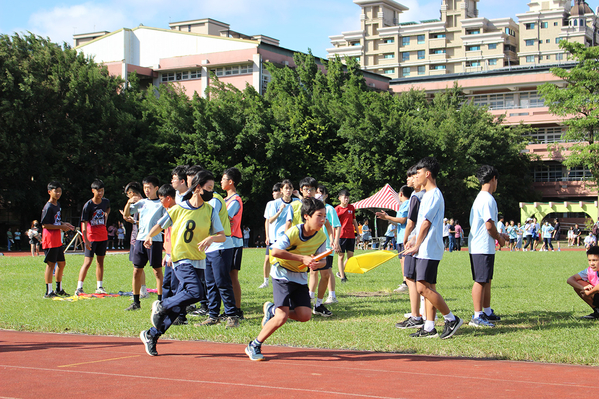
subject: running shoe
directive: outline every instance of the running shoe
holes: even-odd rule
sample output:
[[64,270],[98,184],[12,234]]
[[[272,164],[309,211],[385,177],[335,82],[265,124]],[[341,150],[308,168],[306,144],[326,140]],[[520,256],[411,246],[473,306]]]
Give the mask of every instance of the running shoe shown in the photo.
[[316,306],[312,309],[312,313],[316,315],[320,315],[325,317],[329,317],[332,316],[332,312],[327,309],[323,304],[322,304],[317,307]]
[[96,291],[94,292],[97,294],[107,294],[107,291],[102,287],[98,287]]
[[250,342],[246,348],[245,347],[245,352],[249,357],[252,361],[260,361],[264,360],[264,357],[261,352],[261,346],[256,346],[254,345]]
[[463,323],[462,319],[456,316],[454,317],[456,318],[452,321],[445,321],[445,324],[444,329],[441,335],[441,339],[446,339],[452,337],[457,331]]
[[420,328],[417,332],[410,334],[409,336],[413,338],[434,338],[438,337],[438,334],[436,329],[434,328],[430,331],[425,331],[424,328]]
[[421,318],[420,320],[416,320],[415,318],[410,317],[405,320],[401,322],[395,323],[395,327],[400,329],[421,328],[424,326],[424,320]]
[[264,314],[262,321],[262,326],[266,325],[269,320],[273,317],[274,317],[274,311],[275,311],[274,307],[274,303],[270,302],[265,302],[263,306],[263,310]]
[[158,354],[156,348],[157,338],[151,336],[149,332],[149,330],[145,330],[141,332],[140,333],[140,338],[143,343],[144,343],[146,352],[151,356],[157,356]]
[[495,327],[495,325],[486,319],[482,317],[476,317],[476,318],[473,316],[469,323],[470,326],[477,327],[491,327],[489,328]]

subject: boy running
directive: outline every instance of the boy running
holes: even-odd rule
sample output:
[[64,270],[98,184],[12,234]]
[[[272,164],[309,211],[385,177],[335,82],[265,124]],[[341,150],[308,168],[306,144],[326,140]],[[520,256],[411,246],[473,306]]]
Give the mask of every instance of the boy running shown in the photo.
[[93,198],[86,202],[82,210],[81,223],[81,229],[85,244],[84,261],[79,273],[79,278],[75,295],[80,295],[84,293],[83,286],[86,275],[93,261],[94,255],[96,255],[96,270],[97,288],[95,292],[98,294],[107,294],[103,286],[104,260],[107,248],[107,242],[108,238],[106,225],[110,209],[110,201],[104,197],[104,184],[102,180],[96,179],[91,185],[91,190],[93,194]]
[[[74,230],[74,226],[69,223],[62,222],[61,217],[61,207],[58,201],[62,194],[62,188],[60,182],[53,181],[48,184],[47,188],[50,199],[45,205],[42,211],[41,222],[43,230],[42,241],[42,245],[45,255],[44,263],[46,263],[45,276],[46,291],[44,298],[53,298],[59,296],[67,297],[71,296],[65,292],[62,286],[62,280],[64,269],[66,264],[64,254],[61,236],[61,231]],[[56,265],[58,265],[56,272],[56,290],[52,290],[52,283],[54,270]]]
[[262,323],[263,327],[257,338],[250,342],[244,351],[252,361],[262,361],[264,357],[261,352],[261,347],[264,341],[286,322],[288,318],[302,322],[309,321],[311,317],[310,298],[307,283],[306,267],[313,271],[326,265],[326,260],[315,262],[312,255],[316,255],[326,251],[326,234],[321,230],[326,220],[326,210],[323,202],[310,197],[303,199],[301,211],[305,222],[289,229],[272,246],[272,255],[275,261],[271,270],[273,289],[274,303],[266,302],[263,307],[264,315]]
[[[355,232],[358,231],[358,224],[355,215],[355,208],[349,202],[350,195],[349,190],[345,189],[340,190],[338,198],[341,203],[335,209],[342,226],[339,244],[340,248],[338,254],[338,271],[335,275],[341,279],[342,284],[348,281],[344,271],[347,260],[353,256],[355,247]],[[347,252],[347,259],[344,260],[345,256]]]

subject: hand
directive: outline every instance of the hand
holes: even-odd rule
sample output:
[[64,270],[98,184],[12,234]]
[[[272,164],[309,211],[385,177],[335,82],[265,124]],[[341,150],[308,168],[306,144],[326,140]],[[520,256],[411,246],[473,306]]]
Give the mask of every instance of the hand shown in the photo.
[[270,241],[268,237],[265,241],[265,245],[268,247],[270,245]]
[[136,194],[129,198],[128,202],[129,204],[133,204],[141,200],[142,199],[142,197]]
[[279,209],[278,211],[279,213],[286,208],[287,204],[283,203]]
[[68,223],[62,223],[62,229],[63,231],[67,231],[68,230],[73,231],[75,228],[72,224]]
[[204,252],[212,243],[213,241],[212,237],[207,237],[207,238],[201,241],[198,245],[198,249],[200,252]]
[[147,236],[145,240],[144,239],[144,244],[143,244],[145,248],[150,249],[152,245],[153,241],[152,242],[152,237]]
[[338,240],[333,243],[332,248],[335,253],[337,253],[341,252],[341,250],[340,245]]
[[84,239],[85,248],[86,246],[87,250],[91,251],[92,247],[91,249],[91,244],[87,238],[86,236]]
[[386,220],[386,219],[388,215],[384,211],[380,211],[375,213],[376,217],[382,219]]

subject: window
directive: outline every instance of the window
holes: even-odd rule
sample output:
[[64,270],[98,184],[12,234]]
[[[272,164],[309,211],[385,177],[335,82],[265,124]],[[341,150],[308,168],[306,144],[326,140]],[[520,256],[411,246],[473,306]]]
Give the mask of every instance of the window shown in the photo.
[[525,24],[525,30],[530,30],[535,29],[535,23],[529,23]]
[[546,39],[545,43],[548,43],[546,44],[550,43],[550,39]]
[[196,70],[186,71],[182,71],[166,73],[161,73],[161,82],[183,81],[184,80],[198,79],[201,78],[201,68]]
[[497,65],[497,59],[489,59],[488,62],[489,65]]
[[556,60],[560,61],[563,60],[563,56],[564,54],[562,53],[558,53],[560,54],[556,54]]
[[434,34],[430,34],[430,39],[435,39],[446,38],[446,34],[444,33],[436,33]]
[[535,39],[528,39],[526,40],[525,41],[525,45],[528,46],[533,46],[535,41]]
[[385,53],[387,54],[383,54],[383,58],[386,59],[393,59],[394,57],[394,53]]
[[578,26],[578,22],[577,24],[578,20],[575,19],[573,22],[573,23],[574,26]]
[[515,36],[515,31],[511,29],[506,27],[505,29],[505,33],[511,36]]
[[417,57],[420,61],[420,59],[425,59],[425,51],[423,50],[419,50],[417,53]]
[[586,180],[592,178],[592,176],[591,171],[587,168],[580,166],[578,167],[570,168],[568,172],[567,180],[571,181],[575,181]]
[[541,29],[545,29],[548,28],[548,22],[541,22],[540,25]]
[[546,144],[559,142],[563,142],[562,138],[562,134],[565,133],[565,128],[559,127],[550,127],[540,128],[536,129],[533,133],[527,136],[533,138],[532,142],[543,144]]
[[389,69],[384,69],[383,72],[385,74],[393,74],[395,73],[395,69],[393,68],[387,68]]
[[550,60],[551,58],[550,54],[549,56],[548,54],[546,57],[547,60]]
[[417,44],[424,44],[425,42],[425,35],[418,35],[417,38]]
[[495,43],[491,43],[493,44],[489,44],[488,47],[489,50],[493,50],[497,48],[497,44]]
[[446,53],[446,49],[431,49],[430,52],[430,54],[444,54]]
[[480,34],[480,29],[476,29],[474,30],[467,30],[466,33],[468,35],[473,35]]
[[481,62],[479,61],[467,61],[466,63],[466,67],[477,67],[481,65]]
[[239,65],[224,67],[217,68],[214,70],[217,77],[226,76],[238,75],[243,74],[248,74],[253,73],[253,64],[242,64],[244,65]]
[[535,61],[535,56],[526,56],[526,62],[529,63],[534,63]]
[[418,66],[418,75],[424,75],[426,70],[425,66]]
[[410,56],[409,52],[405,52],[401,53],[402,55],[402,61],[409,61]]
[[405,77],[409,76],[410,74],[410,67],[405,67],[403,68],[402,69],[402,76]]
[[480,49],[480,45],[476,45],[472,46],[466,46],[466,51],[479,51]]
[[558,44],[559,44],[559,43],[563,38],[558,37],[555,39],[555,43]]
[[536,90],[532,92],[520,93],[520,108],[536,108],[544,106],[544,99],[542,99],[540,95]]
[[410,43],[410,37],[402,37],[402,46],[408,46]]
[[354,42],[351,42],[350,45],[353,46],[359,46],[362,44],[358,41]]
[[446,68],[446,66],[444,65],[430,65],[430,70],[445,70]]
[[554,22],[554,26],[558,26],[558,22]]
[[484,94],[472,96],[472,104],[479,106],[487,106],[491,109],[511,109],[515,107],[514,94]]
[[394,38],[387,38],[383,39],[383,44],[393,44],[394,42]]
[[536,166],[533,173],[533,180],[536,182],[542,182],[561,181],[563,176],[563,168],[561,164],[546,164],[544,165]]
[[510,44],[505,44],[504,47],[505,51],[510,51],[515,53],[516,51],[516,50],[515,46],[509,45]]

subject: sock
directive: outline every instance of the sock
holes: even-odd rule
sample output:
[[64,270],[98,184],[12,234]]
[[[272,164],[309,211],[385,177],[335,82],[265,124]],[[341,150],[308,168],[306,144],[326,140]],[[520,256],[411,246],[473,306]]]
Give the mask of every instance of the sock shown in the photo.
[[140,295],[135,295],[134,293],[133,297],[133,301],[138,304],[140,304]]
[[407,284],[405,280],[403,280],[402,285],[408,286],[407,285]]
[[268,284],[269,282],[269,278],[267,277],[265,278],[264,279],[264,283]]
[[443,316],[446,321],[454,321],[455,319],[455,317],[451,311],[448,314]]
[[46,294],[48,294],[53,291],[52,287],[52,283],[48,284],[46,284],[47,286]]
[[311,301],[313,298],[314,300],[316,296],[315,292],[309,292],[310,297]]
[[84,282],[82,281],[78,281],[77,285],[77,289],[82,289],[83,287]]
[[490,316],[492,314],[492,310],[489,306],[488,308],[484,308],[483,310],[485,314],[485,315]]
[[333,298],[337,298],[336,297],[335,291],[329,291],[329,297]]
[[251,342],[252,347],[253,346],[260,347],[262,345],[262,341],[261,343],[257,338]]
[[98,289],[102,287],[103,287],[103,281],[97,281],[97,287]]
[[147,287],[144,285],[141,286],[140,294],[145,295],[147,294]]
[[426,320],[424,324],[424,330],[428,332],[432,331],[434,328],[434,321],[432,321]]
[[323,301],[323,299],[319,298],[317,298],[316,302],[315,307],[317,307],[321,305]]
[[162,295],[160,294],[158,295],[157,296],[159,301],[163,300],[162,299]]
[[56,281],[56,292],[60,292],[62,289],[62,282]]
[[475,311],[474,313],[474,317],[475,319],[480,317],[483,312],[479,312]]
[[420,316],[416,316],[418,317],[411,317],[415,320],[418,321],[422,320],[422,317]]

